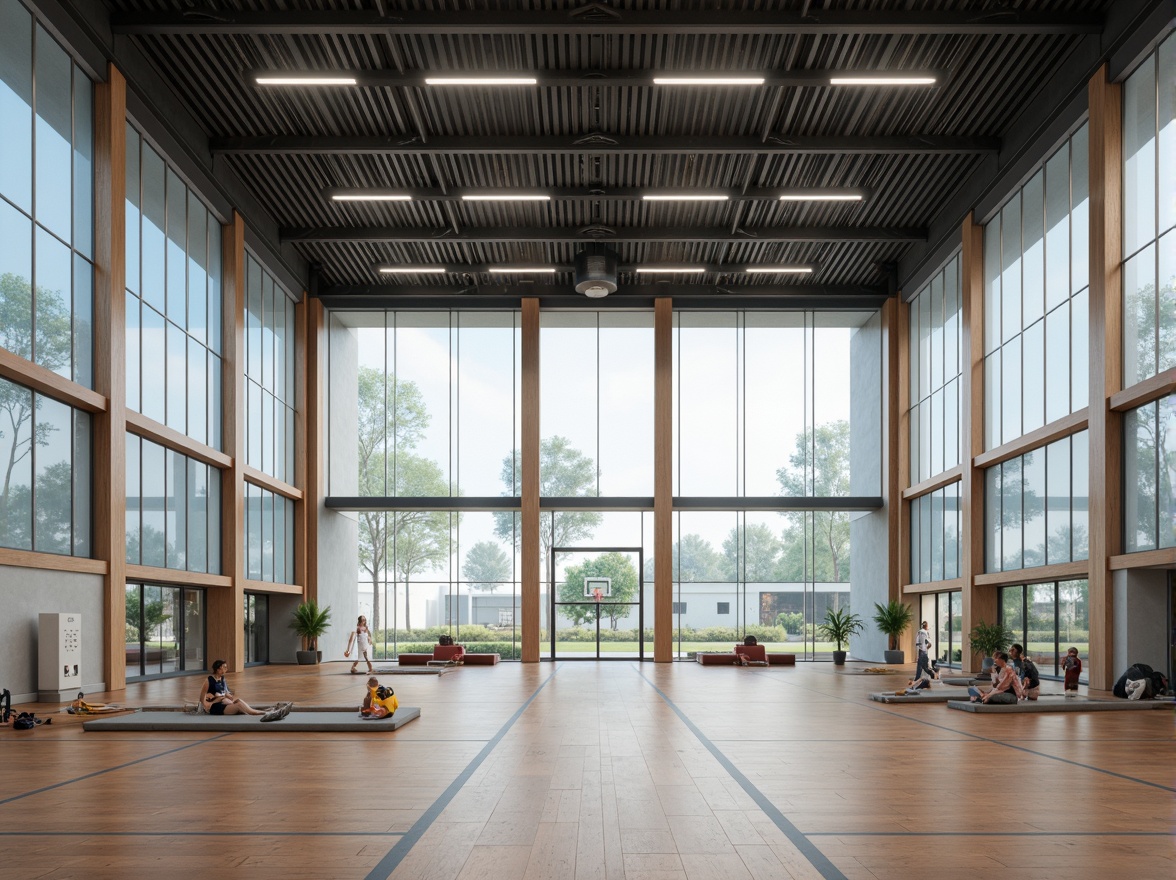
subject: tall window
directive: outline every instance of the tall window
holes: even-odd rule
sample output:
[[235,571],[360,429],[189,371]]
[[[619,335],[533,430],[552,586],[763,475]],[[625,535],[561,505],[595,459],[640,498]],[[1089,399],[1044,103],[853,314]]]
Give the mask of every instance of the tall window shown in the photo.
[[1088,432],[1083,431],[986,469],[985,475],[986,537],[986,572],[1009,571],[1088,558],[1089,522],[1088,476],[1089,462]]
[[277,583],[294,583],[293,555],[294,551],[294,501],[252,484],[245,484],[246,575],[248,579]]
[[1168,437],[1176,437],[1176,397],[1170,396],[1125,413],[1124,424],[1124,542],[1126,552],[1172,547],[1176,545],[1176,448],[1168,449]]
[[960,483],[956,482],[911,500],[910,507],[910,535],[911,583],[923,583],[953,579],[959,576],[960,562]]
[[1176,37],[1169,37],[1125,82],[1123,97],[1123,327],[1124,386],[1128,387],[1158,373],[1176,367]]
[[1084,124],[1008,202],[985,228],[984,255],[985,299],[985,446],[990,450],[1087,406],[1088,394],[1088,129]]
[[205,590],[138,583],[127,583],[126,588],[126,635],[125,654],[128,679],[173,675],[205,668]]
[[916,484],[960,464],[959,414],[960,410],[960,356],[962,328],[960,286],[960,258],[956,255],[910,302],[910,393],[911,483]]
[[1087,669],[1089,654],[1089,627],[1088,580],[1075,580],[1004,587],[1000,593],[1000,618],[1014,636],[1014,640],[1025,647],[1027,656],[1034,662],[1042,676],[1059,677],[1064,673],[1059,664],[1070,647],[1076,647],[1085,666],[1079,680],[1088,681]]
[[294,357],[295,345],[294,322],[294,302],[250,253],[246,259],[246,315],[245,356],[247,387],[247,417],[246,460],[249,465],[290,484],[294,484]]
[[127,461],[126,558],[128,563],[198,572],[221,573],[220,514],[220,475],[218,469],[132,434],[127,434]]
[[221,449],[221,240],[219,224],[195,193],[131,125],[127,125],[126,286],[127,407],[214,448]]
[[0,0],[0,117],[6,126],[0,142],[0,347],[87,387],[92,385],[93,239],[93,85],[47,32],[36,24],[18,0]]

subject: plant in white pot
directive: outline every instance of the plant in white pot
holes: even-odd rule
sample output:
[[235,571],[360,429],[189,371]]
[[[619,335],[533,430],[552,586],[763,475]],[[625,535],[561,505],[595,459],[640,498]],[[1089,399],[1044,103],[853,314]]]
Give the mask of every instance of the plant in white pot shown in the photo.
[[911,607],[896,599],[892,599],[886,605],[875,603],[876,612],[873,619],[879,631],[888,637],[889,649],[884,652],[884,661],[888,663],[901,664],[905,662],[904,652],[898,648],[898,640],[911,624],[913,613]]
[[852,613],[847,609],[830,609],[826,611],[825,619],[817,628],[821,637],[836,644],[836,648],[833,653],[834,665],[844,665],[847,652],[842,648],[852,636],[860,634],[864,628],[864,623],[858,615]]
[[320,608],[315,600],[308,600],[298,605],[288,626],[303,639],[305,650],[296,651],[297,662],[301,665],[315,665],[321,658],[317,649],[317,640],[324,635],[329,626],[331,610],[329,606]]
[[1006,650],[1015,637],[1012,632],[1000,623],[990,624],[981,619],[972,629],[969,636],[972,651],[983,656],[981,668],[983,672],[988,672],[994,664],[994,654],[999,651]]

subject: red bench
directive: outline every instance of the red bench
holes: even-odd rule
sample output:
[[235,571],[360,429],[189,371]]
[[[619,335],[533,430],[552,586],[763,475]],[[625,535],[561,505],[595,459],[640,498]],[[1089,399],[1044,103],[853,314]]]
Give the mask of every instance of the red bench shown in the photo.
[[398,656],[398,664],[407,666],[414,665],[426,666],[432,661],[446,661],[459,663],[465,665],[494,665],[500,662],[501,656],[497,653],[467,653],[463,645],[446,646],[436,645],[431,654],[415,653],[403,653]]
[[796,655],[791,653],[767,653],[765,647],[761,645],[749,646],[740,644],[733,647],[732,653],[720,652],[698,652],[695,656],[697,662],[701,665],[735,665],[740,663],[740,655],[745,655],[751,661],[767,662],[768,665],[785,665],[794,666],[796,662]]

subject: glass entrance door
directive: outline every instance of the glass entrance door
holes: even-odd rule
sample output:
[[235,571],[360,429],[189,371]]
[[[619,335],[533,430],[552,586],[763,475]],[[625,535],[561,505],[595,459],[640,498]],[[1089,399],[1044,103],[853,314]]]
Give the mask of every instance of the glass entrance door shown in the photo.
[[639,547],[553,547],[550,557],[549,583],[554,584],[550,594],[549,633],[551,658],[562,659],[644,659],[643,550]]

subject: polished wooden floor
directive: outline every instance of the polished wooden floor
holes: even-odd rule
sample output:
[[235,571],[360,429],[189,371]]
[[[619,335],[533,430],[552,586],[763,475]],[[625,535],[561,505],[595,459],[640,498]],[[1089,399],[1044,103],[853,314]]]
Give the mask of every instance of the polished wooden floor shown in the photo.
[[[25,733],[0,730],[0,875],[13,878],[200,877],[588,880],[789,878],[1089,880],[1176,877],[1176,743],[1173,712],[992,716],[955,712],[944,707],[871,704],[864,695],[897,682],[820,664],[758,670],[603,661],[461,669],[445,676],[388,676],[403,704],[423,707],[421,719],[392,734],[233,733],[86,733],[72,716],[54,715],[54,725]],[[231,684],[246,700],[291,699],[310,704],[359,703],[363,680],[338,663],[315,668],[267,667],[229,675]],[[140,683],[105,697],[139,704],[195,698],[201,677]]]

